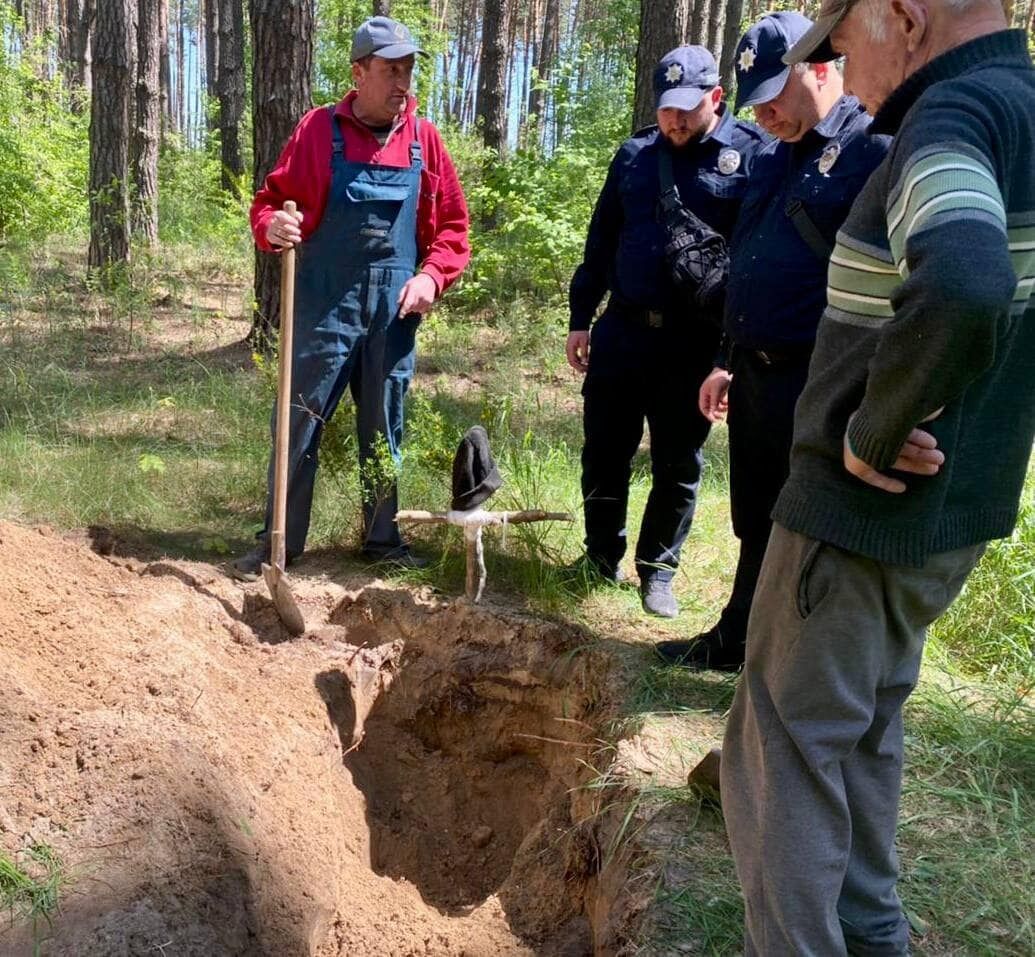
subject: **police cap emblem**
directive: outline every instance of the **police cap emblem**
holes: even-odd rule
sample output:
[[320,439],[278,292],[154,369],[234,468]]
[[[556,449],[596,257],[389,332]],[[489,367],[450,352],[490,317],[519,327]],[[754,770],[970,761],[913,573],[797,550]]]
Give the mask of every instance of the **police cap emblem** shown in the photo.
[[826,175],[834,166],[837,162],[839,158],[841,150],[840,144],[835,142],[830,144],[824,149],[818,162],[818,168],[820,173]]
[[718,169],[724,175],[730,175],[736,172],[740,167],[742,158],[740,152],[733,148],[725,148],[720,153],[718,159]]

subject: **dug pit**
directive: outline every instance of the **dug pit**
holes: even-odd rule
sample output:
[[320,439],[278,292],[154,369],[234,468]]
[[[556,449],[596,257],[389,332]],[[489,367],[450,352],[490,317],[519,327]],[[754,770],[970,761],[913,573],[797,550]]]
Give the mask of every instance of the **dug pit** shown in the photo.
[[[211,567],[187,563],[113,563],[55,535],[0,523],[0,822],[0,847],[15,856],[35,841],[53,847],[65,865],[66,887],[52,927],[42,927],[43,954],[94,957],[113,955],[443,955],[583,955],[618,950],[612,904],[622,881],[602,866],[601,833],[606,821],[594,783],[610,752],[601,735],[615,708],[616,662],[575,628],[373,583],[349,590],[329,580],[305,580],[297,591],[311,629],[300,639],[287,641],[258,585],[243,591]],[[29,926],[0,929],[0,954],[14,956],[32,945]]]

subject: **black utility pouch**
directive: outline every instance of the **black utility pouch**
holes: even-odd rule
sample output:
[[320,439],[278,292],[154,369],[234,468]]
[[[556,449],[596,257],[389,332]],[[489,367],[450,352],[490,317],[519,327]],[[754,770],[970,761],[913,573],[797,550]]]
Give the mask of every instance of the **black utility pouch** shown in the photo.
[[716,312],[721,304],[729,271],[729,257],[726,242],[722,236],[683,205],[673,177],[671,155],[667,149],[661,148],[659,158],[661,193],[659,199],[659,219],[665,233],[664,255],[672,281],[686,303],[710,315]]

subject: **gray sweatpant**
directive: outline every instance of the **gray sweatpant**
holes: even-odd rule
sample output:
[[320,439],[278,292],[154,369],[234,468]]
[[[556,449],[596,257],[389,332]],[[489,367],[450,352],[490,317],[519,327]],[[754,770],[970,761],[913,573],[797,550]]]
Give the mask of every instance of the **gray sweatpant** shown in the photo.
[[932,556],[922,569],[888,565],[838,549],[774,525],[750,615],[746,663],[729,718],[720,769],[723,811],[746,907],[745,957],[897,957],[908,953],[908,929],[896,891],[897,865],[894,842],[901,782],[903,739],[901,709],[918,678],[926,627],[952,603],[985,548],[981,545]]

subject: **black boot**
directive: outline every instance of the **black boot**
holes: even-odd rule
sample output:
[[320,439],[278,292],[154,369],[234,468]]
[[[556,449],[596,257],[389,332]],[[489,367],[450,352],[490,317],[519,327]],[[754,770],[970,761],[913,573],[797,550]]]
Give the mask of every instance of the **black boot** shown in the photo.
[[743,642],[733,643],[725,642],[718,626],[716,626],[692,639],[660,642],[655,647],[655,653],[665,664],[684,667],[694,670],[711,670],[734,673],[740,670],[744,663],[745,646]]

